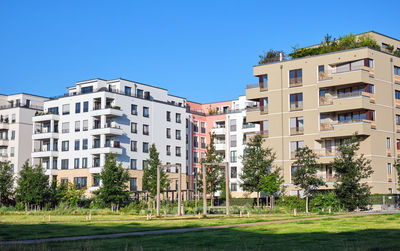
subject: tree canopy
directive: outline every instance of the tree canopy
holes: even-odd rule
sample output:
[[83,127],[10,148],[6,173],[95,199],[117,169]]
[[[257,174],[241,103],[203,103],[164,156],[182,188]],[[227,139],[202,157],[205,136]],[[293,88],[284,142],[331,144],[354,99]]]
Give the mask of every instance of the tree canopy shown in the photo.
[[10,166],[10,162],[0,162],[0,205],[9,205],[14,194],[13,185],[14,187],[14,172],[11,165]]

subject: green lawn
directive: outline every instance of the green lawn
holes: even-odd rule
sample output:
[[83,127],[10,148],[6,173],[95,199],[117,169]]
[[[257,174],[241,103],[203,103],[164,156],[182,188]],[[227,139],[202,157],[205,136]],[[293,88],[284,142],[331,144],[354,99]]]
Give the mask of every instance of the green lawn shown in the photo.
[[[249,218],[236,216],[227,217],[220,215],[215,216],[211,215],[205,219],[199,219],[193,216],[188,216],[178,217],[172,216],[159,219],[146,220],[146,216],[120,215],[92,215],[92,221],[88,222],[85,215],[57,215],[51,216],[51,222],[48,224],[48,216],[45,217],[45,223],[43,223],[43,215],[32,215],[28,214],[12,215],[1,215],[0,232],[0,241],[58,237],[71,236],[101,234],[163,229],[176,228],[221,225],[252,222],[281,220],[294,218],[292,215],[285,214],[253,215]],[[315,217],[320,216],[315,214],[300,214],[296,218]]]
[[400,250],[400,214],[390,214],[388,215],[373,215],[342,218],[331,218],[320,220],[291,223],[274,224],[246,227],[234,227],[229,229],[211,230],[178,234],[169,234],[153,236],[136,236],[112,239],[78,241],[70,242],[60,242],[32,245],[0,246],[0,250],[123,250],[230,250],[336,250]]

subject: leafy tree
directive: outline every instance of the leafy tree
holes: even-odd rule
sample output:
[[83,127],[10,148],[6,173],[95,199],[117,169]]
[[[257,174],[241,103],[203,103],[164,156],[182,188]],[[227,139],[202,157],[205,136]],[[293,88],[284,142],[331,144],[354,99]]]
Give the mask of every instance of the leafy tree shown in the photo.
[[242,158],[243,168],[240,177],[242,181],[240,185],[244,191],[253,192],[257,192],[257,206],[259,206],[259,202],[260,192],[263,190],[261,184],[261,179],[269,174],[272,164],[276,157],[271,148],[266,147],[266,148],[262,146],[264,141],[261,135],[257,135],[250,138],[244,150],[244,154]]
[[48,176],[44,174],[42,166],[40,165],[34,167],[29,165],[26,161],[20,172],[20,176],[17,182],[18,185],[16,191],[17,196],[16,200],[25,204],[25,208],[27,209],[31,206],[41,207],[48,201],[50,196],[49,183]]
[[317,177],[317,170],[323,168],[321,164],[317,162],[317,155],[308,147],[307,146],[298,149],[295,156],[296,160],[293,164],[301,167],[294,173],[294,184],[304,190],[304,194],[306,198],[306,212],[308,213],[309,198],[313,191],[326,184],[322,179]]
[[259,59],[259,64],[263,64],[273,62],[280,61],[280,54],[282,54],[282,59],[285,59],[285,53],[282,51],[276,51],[272,49],[271,48],[268,52],[264,52],[263,55],[259,55],[260,61]]
[[[159,158],[159,154],[157,151],[155,144],[153,143],[150,148],[150,153],[149,157],[150,157],[147,161],[148,165],[144,168],[143,176],[142,180],[143,184],[143,190],[147,190],[149,194],[150,198],[154,199],[156,197],[157,193],[157,167],[162,164],[161,160]],[[162,193],[168,189],[169,183],[165,170],[161,169],[160,172],[160,193]]]
[[[106,156],[104,170],[103,168],[102,172],[96,176],[102,180],[102,185],[99,190],[95,192],[102,201],[106,204],[111,206],[111,210],[114,211],[114,209],[118,210],[119,207],[127,201],[129,197],[129,193],[128,188],[126,183],[129,181],[129,175],[127,170],[123,169],[121,163],[117,164],[115,154],[110,154]],[[74,202],[76,198],[76,192],[72,192],[76,189],[71,189],[70,184],[66,195],[70,202]]]
[[50,187],[50,197],[49,202],[50,202],[52,207],[56,207],[60,202],[64,200],[67,188],[67,184],[64,183],[58,184],[56,179],[54,179],[51,184]]
[[0,162],[0,206],[3,205],[9,205],[12,197],[13,197],[14,193],[13,189],[14,183],[14,174],[13,169],[9,162]]
[[[400,180],[400,159],[396,159],[394,163],[394,167],[395,167],[397,171],[398,179],[396,180]],[[398,191],[400,191],[400,188],[398,188]]]
[[[68,183],[68,185],[66,185],[65,194],[63,200],[64,201],[70,206],[73,207],[77,207],[78,203],[78,202],[82,197],[84,194],[86,190],[85,188],[78,189],[76,185],[71,183]],[[121,201],[124,202],[124,200]],[[119,204],[121,203],[116,203]]]
[[279,192],[284,181],[284,180],[280,173],[282,169],[278,168],[275,168],[275,170],[270,172],[262,177],[260,181],[260,185],[262,190],[265,194],[270,196],[271,205],[271,209],[273,209],[274,201],[273,202],[274,194],[278,192]]
[[[213,205],[213,197],[216,192],[221,190],[224,188],[225,180],[224,168],[219,165],[206,165],[206,193],[211,195],[211,205]],[[201,163],[222,163],[223,158],[216,153],[215,144],[214,145],[215,134],[210,134],[210,144],[207,145],[206,152],[206,158],[201,160]],[[203,170],[200,170],[199,175],[199,179],[197,183],[199,192],[203,192]]]
[[370,191],[370,187],[365,183],[361,183],[361,180],[368,178],[372,175],[373,171],[370,164],[371,160],[367,160],[363,155],[356,157],[356,151],[359,149],[360,141],[355,133],[352,138],[347,140],[338,148],[339,152],[339,156],[334,159],[332,166],[336,173],[337,182],[335,184],[336,193],[339,200],[343,207],[350,211],[357,209],[355,208],[365,209],[369,203]]

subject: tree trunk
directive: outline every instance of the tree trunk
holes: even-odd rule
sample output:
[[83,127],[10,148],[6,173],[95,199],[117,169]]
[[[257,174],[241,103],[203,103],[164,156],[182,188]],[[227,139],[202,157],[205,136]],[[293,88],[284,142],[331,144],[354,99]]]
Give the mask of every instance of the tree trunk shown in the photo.
[[270,195],[270,207],[272,211],[274,207],[274,195]]
[[308,208],[308,203],[309,205],[308,201],[309,203],[309,198],[307,194],[306,199],[306,213],[308,213],[309,209]]
[[212,192],[210,195],[211,199],[211,207],[215,206],[214,205],[214,200]]
[[257,207],[261,206],[260,205],[260,194],[261,193],[257,192]]

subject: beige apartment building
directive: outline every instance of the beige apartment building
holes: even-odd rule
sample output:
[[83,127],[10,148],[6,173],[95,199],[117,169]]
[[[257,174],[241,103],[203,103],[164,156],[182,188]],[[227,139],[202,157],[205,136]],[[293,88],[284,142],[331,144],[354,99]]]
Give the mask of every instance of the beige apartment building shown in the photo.
[[247,86],[246,99],[260,102],[258,108],[248,110],[246,122],[256,122],[260,124],[260,132],[265,139],[265,145],[274,149],[277,155],[276,165],[282,166],[286,189],[285,193],[289,195],[296,195],[299,189],[292,184],[292,174],[299,168],[293,165],[296,148],[307,146],[313,149],[319,156],[319,160],[323,165],[323,169],[318,171],[318,176],[323,178],[328,184],[328,188],[332,188],[334,183],[334,172],[329,164],[337,155],[337,147],[346,139],[352,136],[356,131],[362,140],[359,153],[370,159],[374,172],[372,176],[366,181],[372,188],[372,193],[396,193],[399,186],[396,170],[393,166],[394,160],[400,156],[400,58],[384,50],[389,45],[393,45],[395,50],[400,50],[400,41],[375,32],[367,32],[382,46],[382,50],[376,50],[368,48],[359,48],[254,66],[254,76],[259,78],[259,84]]

